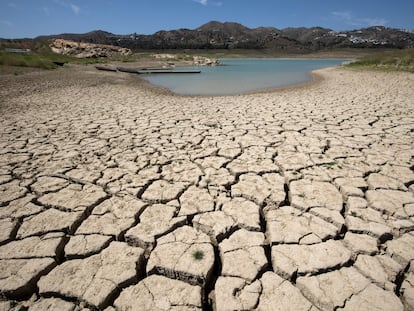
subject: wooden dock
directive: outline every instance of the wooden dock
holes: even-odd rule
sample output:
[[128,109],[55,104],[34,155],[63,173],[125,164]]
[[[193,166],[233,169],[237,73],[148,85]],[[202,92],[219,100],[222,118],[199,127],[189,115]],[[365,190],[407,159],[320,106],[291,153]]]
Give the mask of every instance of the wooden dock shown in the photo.
[[121,72],[132,73],[138,73],[138,69],[139,70],[141,69],[129,68],[121,67],[117,67],[116,69]]
[[197,74],[202,72],[199,70],[138,70],[137,73],[140,74]]
[[128,73],[141,74],[197,74],[201,73],[201,70],[179,70],[164,68],[137,68],[115,67],[117,68],[106,66],[100,66],[98,65],[94,67],[98,70],[109,71],[116,72],[116,71]]

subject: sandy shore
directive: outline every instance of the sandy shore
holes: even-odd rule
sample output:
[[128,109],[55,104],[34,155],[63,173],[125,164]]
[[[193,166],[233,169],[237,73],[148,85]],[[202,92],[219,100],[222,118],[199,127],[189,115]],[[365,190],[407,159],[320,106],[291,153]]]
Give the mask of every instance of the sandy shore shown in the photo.
[[0,310],[81,310],[85,308],[104,310],[378,310],[414,310],[414,172],[414,75],[406,73],[359,72],[341,69],[317,70],[318,81],[310,85],[257,94],[219,97],[181,97],[153,87],[129,74],[99,72],[90,67],[74,67],[55,71],[0,76],[0,294]]

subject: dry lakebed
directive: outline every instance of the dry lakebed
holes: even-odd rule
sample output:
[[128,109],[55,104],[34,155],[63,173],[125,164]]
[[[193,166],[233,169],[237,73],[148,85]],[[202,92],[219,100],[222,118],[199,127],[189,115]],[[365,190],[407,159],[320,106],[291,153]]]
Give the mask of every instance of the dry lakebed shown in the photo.
[[125,73],[98,72],[92,67],[74,65],[51,72],[36,71],[19,75],[2,74],[0,81],[0,310],[118,310],[304,310],[414,310],[414,75],[409,73],[360,72],[338,68],[317,70],[317,82],[304,86],[247,95],[210,97],[180,96],[152,86]]

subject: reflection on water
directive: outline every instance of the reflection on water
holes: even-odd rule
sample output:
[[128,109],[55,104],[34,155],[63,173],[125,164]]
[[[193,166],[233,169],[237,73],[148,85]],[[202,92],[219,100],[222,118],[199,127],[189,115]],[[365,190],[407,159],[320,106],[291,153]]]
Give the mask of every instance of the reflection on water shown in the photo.
[[195,95],[232,95],[250,92],[268,88],[279,87],[301,83],[311,80],[311,78],[308,72],[312,70],[338,65],[347,60],[341,59],[311,59],[290,60],[278,59],[234,59],[230,60],[221,60],[224,66],[214,67],[186,67],[178,69],[197,69],[203,72],[200,74],[162,74],[146,75],[142,77],[152,83],[158,85],[165,87],[178,94]]

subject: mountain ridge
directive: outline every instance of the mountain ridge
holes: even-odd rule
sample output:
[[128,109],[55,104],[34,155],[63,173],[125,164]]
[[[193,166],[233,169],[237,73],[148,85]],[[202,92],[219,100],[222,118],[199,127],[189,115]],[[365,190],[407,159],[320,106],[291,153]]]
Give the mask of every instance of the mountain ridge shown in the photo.
[[272,49],[304,52],[340,48],[376,48],[380,47],[393,48],[414,48],[414,31],[377,26],[346,31],[335,31],[329,28],[317,27],[308,28],[304,27],[278,29],[274,27],[265,27],[249,28],[239,23],[229,22],[210,21],[194,29],[188,29],[184,28],[172,30],[161,30],[149,35],[135,33],[123,35],[119,35],[101,30],[96,30],[82,34],[69,33],[54,35],[40,36],[31,40],[35,41],[50,40],[59,38],[84,42],[119,46],[134,50],[175,49]]

